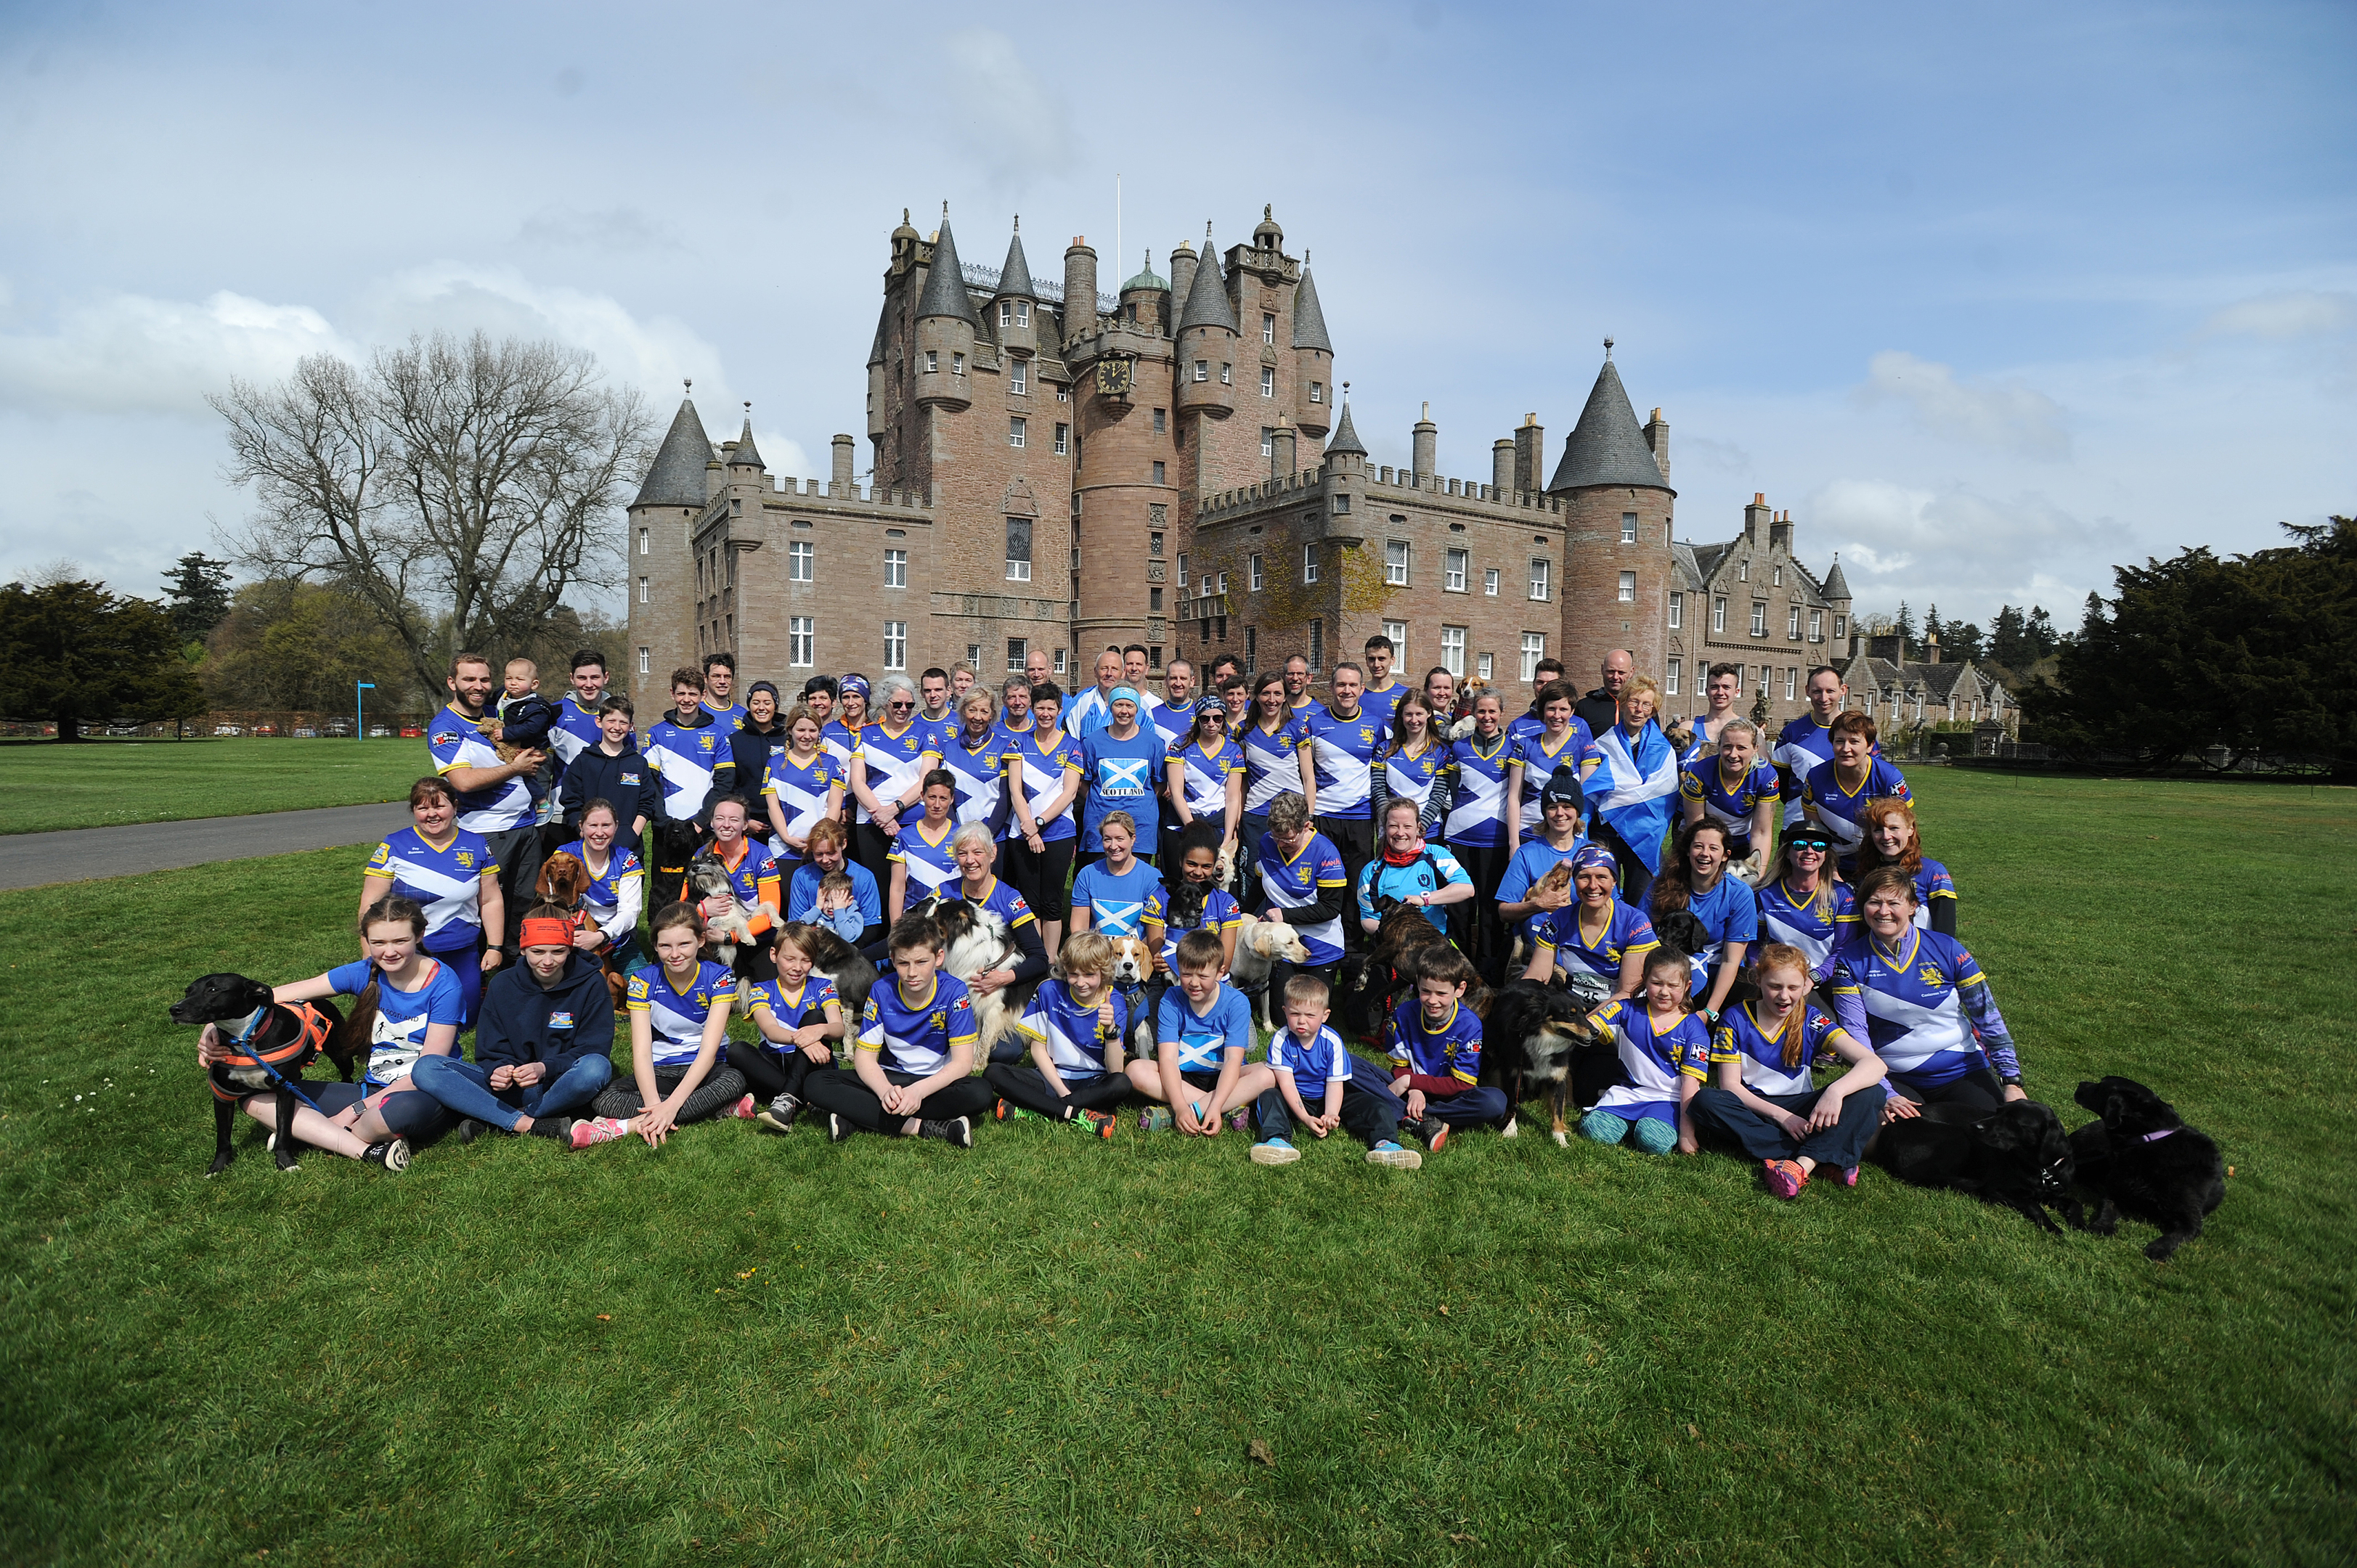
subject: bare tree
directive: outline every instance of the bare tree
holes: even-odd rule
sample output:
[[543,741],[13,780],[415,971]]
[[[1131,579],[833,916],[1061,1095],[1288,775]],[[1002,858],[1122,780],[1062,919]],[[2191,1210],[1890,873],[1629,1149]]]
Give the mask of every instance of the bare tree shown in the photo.
[[629,480],[651,461],[651,423],[637,392],[603,385],[594,356],[548,342],[488,340],[480,332],[461,342],[441,335],[376,351],[364,369],[326,354],[303,359],[286,381],[264,387],[239,381],[209,400],[229,424],[231,482],[254,488],[258,506],[242,529],[222,542],[256,575],[325,578],[369,603],[404,644],[418,681],[438,693],[448,655],[461,648],[495,654],[525,648],[574,587],[610,588],[620,575],[620,530],[614,525]]

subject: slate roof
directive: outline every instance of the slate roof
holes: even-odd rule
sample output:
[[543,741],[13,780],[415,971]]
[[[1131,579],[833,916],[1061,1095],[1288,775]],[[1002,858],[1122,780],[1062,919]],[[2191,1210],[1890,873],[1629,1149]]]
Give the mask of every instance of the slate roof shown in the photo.
[[1702,583],[1706,585],[1733,547],[1733,542],[1692,546],[1696,572]]
[[1627,486],[1675,491],[1667,484],[1643,435],[1614,363],[1607,359],[1576,426],[1566,441],[1564,456],[1546,489],[1549,493],[1592,486]]
[[673,506],[702,508],[707,501],[705,470],[715,453],[692,400],[684,398],[655,456],[632,506]]
[[1369,454],[1355,432],[1347,401],[1341,408],[1333,437],[1325,449],[1328,456],[1342,453],[1355,454],[1363,457]]
[[1848,588],[1836,554],[1829,571],[1823,582],[1823,592],[1827,599],[1848,599],[1852,596]]
[[734,450],[727,458],[728,466],[748,465],[758,468],[766,467],[755,445],[748,414]]
[[1306,263],[1297,289],[1292,327],[1292,342],[1297,349],[1316,349],[1332,354],[1333,349],[1311,274]]
[[1707,580],[1698,562],[1696,547],[1683,542],[1673,542],[1674,586],[1697,591],[1706,585]]
[[949,316],[964,321],[979,333],[982,325],[966,290],[950,223],[945,215],[940,227],[931,257],[928,277],[919,305],[917,319]]
[[1177,328],[1181,331],[1199,327],[1220,327],[1233,334],[1239,330],[1227,297],[1219,261],[1207,241],[1204,254],[1198,265]]
[[1028,263],[1020,239],[1018,219],[1012,237],[995,297],[1023,297],[1036,301],[1039,297],[1028,267]]

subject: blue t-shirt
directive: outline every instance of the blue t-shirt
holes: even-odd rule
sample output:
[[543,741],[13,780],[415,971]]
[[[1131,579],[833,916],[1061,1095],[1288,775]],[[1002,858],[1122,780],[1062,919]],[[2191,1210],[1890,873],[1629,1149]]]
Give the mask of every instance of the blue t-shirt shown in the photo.
[[1656,1031],[1650,1011],[1638,1001],[1611,1001],[1598,1010],[1594,1017],[1611,1031],[1623,1081],[1604,1092],[1594,1108],[1630,1122],[1649,1118],[1675,1125],[1680,1078],[1707,1083],[1711,1043],[1706,1022],[1697,1014],[1683,1014],[1667,1031]]
[[1726,784],[1716,754],[1701,757],[1684,767],[1680,779],[1681,799],[1701,803],[1705,819],[1724,827],[1731,845],[1749,845],[1754,811],[1760,802],[1773,802],[1780,798],[1781,785],[1772,763],[1758,758],[1732,790]]
[[774,978],[755,986],[748,1005],[751,1009],[769,1008],[777,1022],[788,1027],[799,1027],[808,1023],[823,1023],[825,1005],[841,1002],[831,977],[813,970],[790,995],[781,979]]
[[1868,1036],[1866,1043],[1885,1063],[1892,1079],[1920,1085],[1937,1085],[1990,1065],[1976,1022],[1967,1015],[1960,994],[1964,987],[1986,983],[1977,963],[1960,942],[1936,932],[1910,927],[1896,950],[1887,950],[1868,931],[1854,931],[1835,952],[1834,996],[1862,995]]
[[368,960],[356,961],[333,968],[327,975],[336,994],[358,997],[373,979],[379,982],[379,1004],[366,1079],[369,1089],[382,1088],[406,1075],[425,1048],[427,1027],[440,1023],[458,1026],[463,1016],[461,983],[455,971],[444,961],[426,958],[422,980],[414,989],[403,992],[388,983]]
[[1389,1023],[1388,1036],[1393,1071],[1431,1078],[1452,1078],[1469,1088],[1478,1082],[1482,1039],[1481,1022],[1461,1001],[1452,1003],[1448,1017],[1437,1026],[1426,1023],[1419,997],[1412,994],[1395,1007]]
[[[607,868],[603,875],[593,875],[585,889],[582,903],[592,910],[611,911],[619,909],[621,886],[635,881],[639,883],[642,898],[645,877],[644,868],[635,853],[619,841],[608,849]],[[585,843],[576,839],[559,851],[581,862],[586,872],[590,865]]]
[[1277,1032],[1269,1047],[1267,1063],[1274,1071],[1291,1074],[1306,1104],[1313,1104],[1326,1093],[1325,1084],[1348,1080],[1352,1075],[1353,1061],[1342,1039],[1331,1026],[1320,1026],[1314,1037],[1306,1043],[1296,1036],[1289,1026]]
[[1207,1014],[1197,1015],[1180,986],[1173,984],[1163,995],[1157,1015],[1157,1043],[1177,1043],[1179,1067],[1183,1072],[1218,1073],[1225,1050],[1249,1052],[1253,1040],[1251,1003],[1224,980]]
[[1688,909],[1709,933],[1709,943],[1702,952],[1693,954],[1693,993],[1699,996],[1707,989],[1708,971],[1723,961],[1725,945],[1734,940],[1755,945],[1759,936],[1759,907],[1754,888],[1724,873],[1708,893],[1689,892]]
[[1383,770],[1384,785],[1392,800],[1409,800],[1417,805],[1420,816],[1428,803],[1434,782],[1449,769],[1453,754],[1448,742],[1428,738],[1422,751],[1413,756],[1401,749],[1391,749],[1376,764]]
[[[1107,1071],[1104,1057],[1108,1043],[1123,1038],[1128,1023],[1125,1004],[1117,992],[1085,1006],[1074,1002],[1064,981],[1053,978],[1043,981],[1016,1027],[1028,1041],[1046,1043],[1059,1076],[1069,1081],[1102,1079]],[[1109,1027],[1102,1022],[1100,1007],[1109,1000],[1115,1022]]]
[[436,851],[414,827],[398,830],[382,841],[369,861],[364,875],[392,878],[392,893],[416,901],[426,913],[426,930],[420,945],[429,952],[447,952],[471,948],[482,933],[479,902],[481,877],[500,870],[485,841],[479,833],[459,828],[447,845]]
[[593,711],[580,706],[577,693],[567,692],[558,703],[556,721],[550,732],[551,749],[557,762],[555,776],[561,780],[564,768],[584,750],[597,746],[602,743],[603,736],[598,715]]
[[1928,929],[1931,924],[1932,901],[1935,898],[1945,898],[1954,903],[1959,897],[1953,878],[1943,864],[1925,858],[1921,863],[1913,881],[1920,904],[1913,921],[1917,926]]
[[1395,680],[1383,689],[1366,685],[1361,691],[1361,708],[1379,720],[1386,731],[1394,727],[1397,709],[1401,701],[1412,689],[1406,682]]
[[[815,920],[820,883],[825,875],[815,864],[803,864],[793,872],[788,888],[787,919],[793,921]],[[862,926],[884,924],[883,902],[874,878],[865,866],[846,859],[841,868],[853,882],[854,904],[863,918]]]
[[1147,924],[1161,925],[1164,904],[1164,889],[1157,869],[1133,859],[1129,871],[1117,875],[1110,872],[1105,862],[1093,863],[1076,875],[1070,898],[1073,907],[1088,907],[1092,916],[1092,929],[1109,938],[1145,938]]
[[[1553,849],[1543,835],[1525,838],[1517,848],[1501,879],[1496,897],[1500,905],[1526,902],[1532,887],[1558,865],[1571,860],[1588,841],[1577,832],[1571,848],[1561,850]],[[1521,934],[1535,942],[1537,923],[1546,918],[1546,912],[1538,912],[1523,918]]]
[[[1362,921],[1379,920],[1377,899],[1385,897],[1402,900],[1418,894],[1435,892],[1444,886],[1470,885],[1471,878],[1449,850],[1441,844],[1428,844],[1418,860],[1405,866],[1391,866],[1380,857],[1370,861],[1362,871],[1356,893],[1358,915]],[[1426,906],[1420,913],[1437,929],[1446,930],[1447,908]]]
[[633,1015],[643,1014],[650,1017],[652,1061],[657,1067],[682,1067],[692,1064],[700,1050],[704,1028],[716,1004],[734,1001],[737,981],[730,968],[711,961],[702,961],[685,991],[674,988],[660,963],[633,972],[627,985],[626,1008]]
[[724,736],[741,728],[748,715],[748,710],[743,703],[732,703],[716,709],[706,700],[699,704],[706,714],[712,715],[714,725]]
[[[1346,867],[1334,845],[1321,834],[1314,833],[1300,853],[1287,860],[1272,832],[1263,834],[1255,854],[1267,906],[1290,912],[1318,905],[1328,889],[1349,890]],[[1343,928],[1340,918],[1297,925],[1289,912],[1286,918],[1308,950],[1311,967],[1336,962],[1342,957]]]
[[1151,855],[1156,850],[1158,818],[1155,776],[1167,758],[1166,749],[1157,732],[1143,723],[1129,739],[1116,739],[1109,727],[1091,733],[1080,743],[1086,800],[1081,848],[1084,854],[1102,851],[1101,826],[1106,814],[1119,809],[1133,817],[1136,830],[1135,854]]
[[944,972],[937,972],[929,993],[912,1001],[902,996],[899,980],[881,981],[870,993],[863,1012],[858,1038],[859,1047],[877,1050],[881,1067],[922,1079],[945,1068],[956,1045],[978,1042],[978,1028],[973,1011],[970,993],[964,983]]
[[987,823],[1004,798],[1006,762],[1009,743],[994,726],[976,746],[969,746],[961,726],[941,738],[942,765],[956,777],[956,794],[951,820],[961,826],[977,822]]
[[1615,897],[1608,926],[1594,947],[1585,943],[1579,928],[1583,905],[1577,900],[1534,925],[1534,940],[1539,950],[1553,950],[1556,962],[1595,973],[1618,986],[1623,957],[1650,950],[1661,945],[1648,917]]

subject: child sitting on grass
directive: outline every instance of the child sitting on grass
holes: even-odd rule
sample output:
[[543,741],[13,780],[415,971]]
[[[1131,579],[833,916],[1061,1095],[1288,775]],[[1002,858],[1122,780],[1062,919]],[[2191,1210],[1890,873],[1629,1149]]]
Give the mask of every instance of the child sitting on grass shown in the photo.
[[[1177,949],[1178,986],[1163,997],[1156,1022],[1157,1058],[1130,1063],[1130,1083],[1143,1095],[1171,1107],[1170,1115],[1180,1131],[1208,1136],[1219,1133],[1222,1116],[1232,1111],[1232,1127],[1243,1132],[1248,1112],[1243,1109],[1275,1082],[1267,1065],[1244,1061],[1253,1042],[1251,1004],[1225,981],[1225,950],[1219,934],[1195,929],[1180,940]],[[1149,1130],[1165,1124],[1157,1107],[1140,1121]]]
[[803,1098],[827,1113],[830,1142],[841,1143],[857,1130],[889,1136],[923,1136],[969,1149],[973,1144],[973,1119],[992,1102],[987,1084],[970,1075],[980,1036],[966,983],[940,971],[945,943],[941,927],[928,916],[903,917],[886,938],[895,977],[869,992],[848,1072],[838,1068],[809,1074]]
[[[1322,1140],[1339,1124],[1367,1144],[1367,1163],[1408,1169],[1419,1168],[1422,1155],[1393,1139],[1404,1109],[1381,1074],[1354,1057],[1329,1024],[1330,989],[1314,974],[1296,973],[1280,997],[1287,1026],[1272,1039],[1267,1058],[1275,1083],[1259,1096],[1254,1115],[1264,1140],[1249,1151],[1254,1163],[1272,1165],[1294,1163],[1301,1155],[1287,1137],[1297,1122]],[[1319,1089],[1323,1109],[1313,1112],[1305,1104],[1304,1087]]]
[[1059,1122],[1081,1121],[1101,1138],[1111,1138],[1116,1118],[1109,1111],[1130,1092],[1131,1083],[1124,1069],[1122,1043],[1129,1018],[1122,999],[1112,993],[1111,974],[1115,954],[1112,940],[1095,932],[1081,932],[1066,939],[1058,963],[1062,977],[1044,980],[1016,1027],[1028,1041],[1034,1066],[996,1062],[985,1068],[984,1079],[999,1096],[994,1112],[1003,1122],[1020,1110]]
[[751,1118],[754,1102],[741,1073],[725,1063],[721,1053],[737,983],[727,966],[700,959],[701,920],[694,905],[673,902],[656,914],[651,929],[658,962],[632,973],[625,994],[632,1041],[632,1074],[609,1083],[593,1101],[596,1117],[574,1123],[570,1142],[576,1150],[636,1133],[651,1147],[660,1147],[677,1125],[719,1115]]
[[1647,1154],[1694,1153],[1698,1148],[1688,1102],[1707,1079],[1710,1040],[1704,1019],[1689,1012],[1692,966],[1683,951],[1663,945],[1645,954],[1641,1006],[1633,1000],[1609,1001],[1592,1015],[1594,1022],[1610,1031],[1621,1066],[1622,1082],[1609,1090],[1578,1123],[1583,1137],[1612,1145],[1630,1138]]
[[787,922],[776,930],[773,946],[776,977],[755,987],[748,1005],[759,1040],[730,1057],[766,1103],[754,1119],[764,1131],[787,1133],[805,1104],[803,1090],[810,1072],[834,1067],[833,1043],[848,1033],[842,1005],[830,977],[812,972],[817,928],[805,923]]
[[819,879],[813,921],[856,946],[865,929],[866,918],[857,903],[854,881],[847,871],[835,871],[823,875]]
[[1472,963],[1455,947],[1441,947],[1421,958],[1414,997],[1398,1004],[1390,1022],[1392,1092],[1404,1100],[1405,1117],[1402,1125],[1438,1154],[1455,1127],[1501,1122],[1512,1110],[1502,1089],[1478,1083],[1482,1041],[1481,1020],[1461,1004],[1467,984],[1476,977]]

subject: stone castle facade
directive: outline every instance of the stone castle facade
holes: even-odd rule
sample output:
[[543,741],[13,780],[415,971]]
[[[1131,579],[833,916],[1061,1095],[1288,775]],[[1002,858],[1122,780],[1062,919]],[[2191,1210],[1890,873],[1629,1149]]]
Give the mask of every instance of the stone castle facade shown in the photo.
[[771,477],[750,434],[714,446],[692,401],[683,401],[629,511],[630,643],[641,701],[677,666],[727,649],[748,677],[909,671],[965,660],[993,682],[1042,648],[1076,685],[1105,645],[1146,644],[1154,662],[1234,654],[1254,670],[1304,654],[1320,677],[1378,632],[1392,636],[1410,680],[1436,664],[1498,686],[1518,711],[1537,660],[1552,655],[1585,687],[1608,650],[1622,646],[1691,713],[1710,663],[1743,663],[1747,713],[1763,682],[1777,721],[1802,713],[1806,669],[1852,661],[1851,600],[1837,563],[1821,578],[1794,556],[1792,522],[1757,496],[1733,542],[1700,546],[1677,540],[1667,424],[1658,409],[1641,425],[1607,345],[1603,366],[1552,471],[1536,414],[1492,444],[1491,473],[1480,479],[1441,476],[1430,409],[1411,431],[1409,467],[1372,464],[1335,379],[1335,351],[1309,269],[1266,209],[1247,243],[1175,250],[1167,279],[1147,268],[1101,294],[1096,253],[1078,236],[1063,253],[1060,285],[1034,281],[1018,226],[998,272],[961,263],[947,215],[931,238],[904,222],[893,231],[867,371],[868,484],[859,483],[855,437],[835,435],[827,478]]

